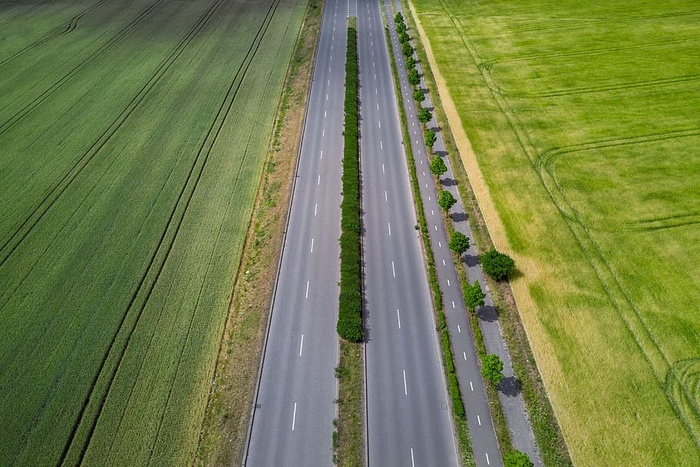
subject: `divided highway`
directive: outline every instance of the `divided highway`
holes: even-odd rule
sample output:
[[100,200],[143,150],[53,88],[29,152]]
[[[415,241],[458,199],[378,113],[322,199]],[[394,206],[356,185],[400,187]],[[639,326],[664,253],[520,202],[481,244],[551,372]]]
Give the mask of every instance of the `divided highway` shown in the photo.
[[378,0],[358,0],[357,11],[358,46],[360,75],[361,155],[364,236],[365,318],[368,339],[365,348],[366,370],[367,452],[369,466],[458,465],[455,441],[428,286],[412,196],[385,36]]
[[322,22],[293,194],[256,397],[248,445],[244,464],[250,466],[332,466],[332,443],[333,421],[336,415],[337,382],[333,370],[337,364],[338,342],[336,331],[339,290],[339,254],[343,113],[348,0],[326,0]]

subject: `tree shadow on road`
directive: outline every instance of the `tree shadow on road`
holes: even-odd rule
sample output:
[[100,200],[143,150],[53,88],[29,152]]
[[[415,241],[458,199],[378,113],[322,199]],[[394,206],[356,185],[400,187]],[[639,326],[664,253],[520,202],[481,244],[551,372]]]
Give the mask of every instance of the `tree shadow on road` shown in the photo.
[[494,322],[498,320],[498,314],[495,306],[491,305],[486,305],[479,308],[477,315],[480,320],[488,322]]
[[502,379],[498,386],[499,391],[505,395],[509,397],[515,397],[520,393],[521,389],[521,385],[519,381],[514,376],[510,376]]

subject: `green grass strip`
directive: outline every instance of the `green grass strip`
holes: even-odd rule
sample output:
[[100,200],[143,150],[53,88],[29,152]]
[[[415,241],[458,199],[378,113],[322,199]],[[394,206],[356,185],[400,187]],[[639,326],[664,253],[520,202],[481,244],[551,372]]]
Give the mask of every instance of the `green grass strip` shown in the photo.
[[[463,466],[476,466],[465,413],[454,365],[453,355],[449,333],[446,325],[441,292],[438,281],[433,253],[430,244],[425,216],[416,173],[415,161],[410,144],[404,144],[414,200],[419,222],[417,227],[420,231],[424,249],[430,285],[433,296],[434,307],[437,312],[436,316],[443,364],[448,386],[448,390],[451,401],[452,415],[456,433],[460,459]],[[403,140],[409,142],[410,140],[405,113],[404,105],[397,105],[399,110]],[[397,102],[401,103],[403,101],[399,91],[400,87],[396,65],[392,57],[389,61],[391,66]],[[388,29],[384,28],[387,42],[393,48]]]

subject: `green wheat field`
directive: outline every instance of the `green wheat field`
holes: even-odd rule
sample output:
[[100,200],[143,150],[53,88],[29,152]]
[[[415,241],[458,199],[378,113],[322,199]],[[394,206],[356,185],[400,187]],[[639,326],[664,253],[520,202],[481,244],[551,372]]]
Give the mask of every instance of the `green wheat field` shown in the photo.
[[498,245],[516,255],[520,273],[513,283],[522,317],[541,372],[575,464],[590,466],[650,465],[700,465],[700,2],[686,0],[672,1],[625,0],[610,2],[527,0],[412,0],[473,149],[495,213],[484,212]]
[[239,260],[265,158],[285,73],[304,13],[304,0],[11,0],[0,3],[0,419],[0,465],[184,465],[193,461]]

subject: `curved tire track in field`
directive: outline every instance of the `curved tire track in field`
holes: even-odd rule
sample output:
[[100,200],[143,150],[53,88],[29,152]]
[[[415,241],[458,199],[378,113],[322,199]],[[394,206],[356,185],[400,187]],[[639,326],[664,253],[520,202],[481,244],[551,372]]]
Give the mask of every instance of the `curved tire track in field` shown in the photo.
[[140,22],[149,17],[159,5],[165,2],[164,0],[157,0],[147,7],[133,20],[112,37],[105,43],[99,47],[64,75],[7,120],[0,124],[0,135],[3,134],[23,119],[41,104],[45,101],[86,67],[100,57],[129,34]]
[[[168,57],[161,62],[149,80],[112,123],[96,140],[87,151],[74,162],[53,185],[48,188],[44,196],[12,233],[0,242],[0,266],[1,268],[19,245],[46,213],[77,176],[111,138],[129,116],[144,99],[163,74],[171,66],[173,61],[183,51],[176,48]],[[158,0],[151,5],[136,19],[110,40],[110,47],[129,32],[136,24],[144,19],[161,3],[166,0]],[[86,61],[93,61],[107,49],[101,48],[90,56]],[[84,62],[67,75],[73,76],[88,63]],[[191,39],[188,34],[177,46],[183,48],[182,41],[189,43]],[[7,129],[0,126],[0,134]],[[57,90],[53,89],[50,94]]]
[[90,12],[109,0],[101,0],[82,11],[69,20],[65,25],[59,27],[48,33],[43,37],[21,49],[8,57],[0,61],[0,68],[1,68],[27,52],[45,43],[70,33],[75,30],[79,21]]
[[[191,167],[186,180],[174,205],[156,248],[146,269],[124,312],[119,325],[115,331],[111,342],[92,383],[92,389],[87,394],[58,464],[63,464],[72,445],[78,430],[83,423],[89,423],[90,427],[84,445],[80,448],[79,465],[83,460],[103,409],[111,387],[132,336],[146,307],[172,249],[189,206],[205,168],[214,145],[232,107],[243,80],[261,44],[262,39],[281,0],[275,0],[270,7],[239,68],[236,72],[224,100],[221,104]],[[131,328],[124,331],[126,335],[120,347],[115,349],[117,339],[131,310],[135,310],[136,315]],[[92,420],[84,420],[85,413],[93,398],[98,405],[96,414]],[[102,374],[107,379],[104,392],[98,395],[93,392]],[[116,363],[109,369],[105,368],[107,361],[112,352],[116,352]],[[212,11],[222,4],[224,0],[217,0]]]
[[[618,315],[649,367],[660,387],[664,387],[668,371],[671,369],[671,364],[660,343],[629,292],[623,285],[598,244],[564,192],[559,187],[555,178],[547,171],[537,166],[537,160],[540,156],[533,143],[527,130],[506,98],[499,92],[496,83],[486,67],[479,66],[484,82],[490,91],[492,97],[511,128],[515,137],[532,167],[580,249]],[[451,11],[444,0],[440,0],[441,8],[460,36],[462,43],[476,64],[484,63],[463,24]],[[681,422],[696,446],[700,447],[700,432],[696,431],[694,425],[687,420],[688,413],[677,410],[671,394],[666,390],[666,395]],[[679,389],[685,398],[691,399],[685,386],[681,385]]]
[[37,4],[33,5],[26,9],[21,11],[10,17],[4,20],[0,21],[0,25],[6,24],[39,8],[44,5],[54,0],[45,0]]

